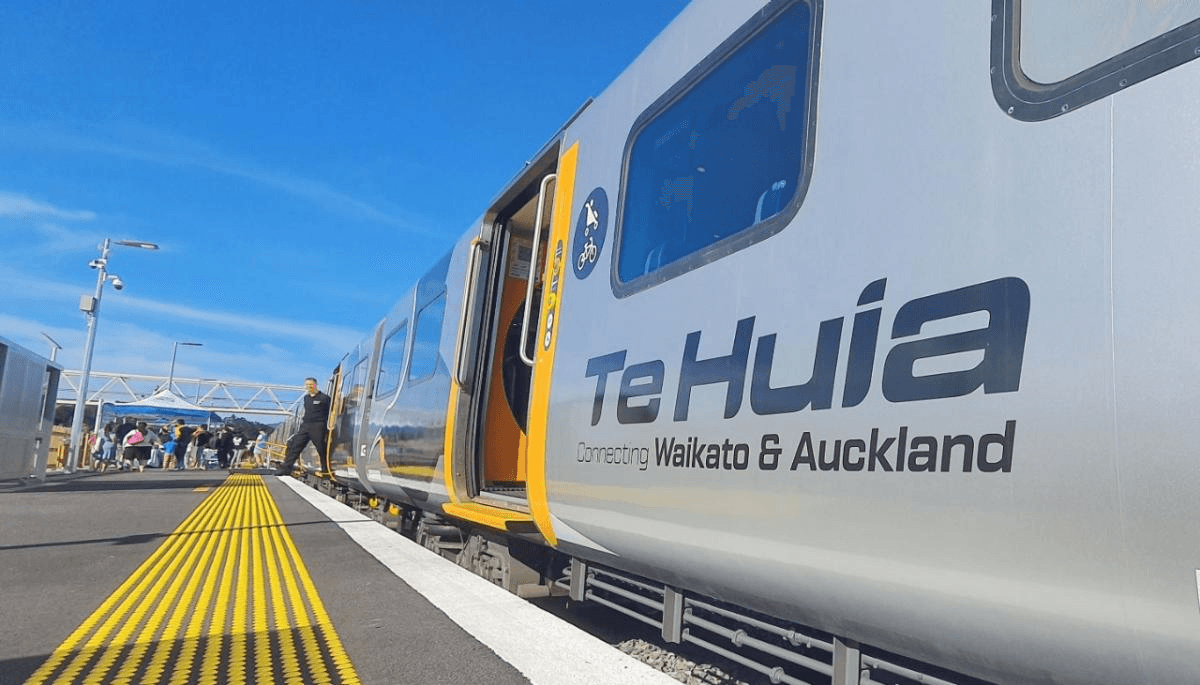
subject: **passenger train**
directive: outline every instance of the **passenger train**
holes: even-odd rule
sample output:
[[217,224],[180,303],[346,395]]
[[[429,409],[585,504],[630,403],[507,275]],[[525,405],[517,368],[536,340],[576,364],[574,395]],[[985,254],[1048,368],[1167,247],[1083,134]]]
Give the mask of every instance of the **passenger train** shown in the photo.
[[1067,3],[1056,0],[694,0],[613,83],[560,128],[449,249],[338,364],[328,386],[334,405],[324,486],[374,499],[425,544],[524,594],[559,591],[605,603],[660,628],[666,640],[696,643],[740,661],[774,682],[1071,684],[1200,683],[1200,458],[1190,432],[1200,397],[1196,279],[1200,237],[1200,4],[1191,0]]

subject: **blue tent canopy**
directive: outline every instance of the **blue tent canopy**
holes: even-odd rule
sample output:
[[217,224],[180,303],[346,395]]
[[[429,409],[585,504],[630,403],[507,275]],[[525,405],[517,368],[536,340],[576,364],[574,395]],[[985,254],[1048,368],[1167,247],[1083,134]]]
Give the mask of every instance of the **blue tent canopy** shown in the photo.
[[183,419],[189,422],[220,423],[220,416],[206,409],[190,403],[167,390],[163,390],[147,398],[134,402],[105,403],[102,408],[102,415],[105,419],[126,417],[149,420],[168,420]]

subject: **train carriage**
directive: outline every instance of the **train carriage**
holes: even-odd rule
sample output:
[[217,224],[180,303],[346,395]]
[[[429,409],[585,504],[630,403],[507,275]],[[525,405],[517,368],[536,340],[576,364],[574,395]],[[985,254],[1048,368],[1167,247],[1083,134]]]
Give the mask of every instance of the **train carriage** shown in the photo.
[[337,370],[333,477],[406,508],[430,530],[481,531],[492,544],[522,546],[521,560],[572,559],[574,595],[585,596],[588,564],[628,572],[657,583],[663,633],[682,638],[671,600],[686,592],[818,630],[835,645],[831,673],[850,683],[845,661],[865,644],[994,683],[1191,683],[1200,673],[1200,542],[1190,523],[1200,515],[1189,430],[1196,398],[1192,276],[1197,247],[1200,128],[1192,105],[1200,85],[1200,8],[1193,2],[1068,4],[1044,0],[936,1],[917,3],[695,0],[614,83],[566,124]]

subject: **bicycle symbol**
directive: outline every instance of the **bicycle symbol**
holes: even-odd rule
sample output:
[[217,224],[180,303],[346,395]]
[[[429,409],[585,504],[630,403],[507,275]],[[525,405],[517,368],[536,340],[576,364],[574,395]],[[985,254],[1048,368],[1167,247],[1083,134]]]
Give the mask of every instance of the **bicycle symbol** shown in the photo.
[[598,250],[593,238],[589,236],[587,243],[582,248],[581,252],[578,257],[577,269],[581,270],[589,263],[596,262]]

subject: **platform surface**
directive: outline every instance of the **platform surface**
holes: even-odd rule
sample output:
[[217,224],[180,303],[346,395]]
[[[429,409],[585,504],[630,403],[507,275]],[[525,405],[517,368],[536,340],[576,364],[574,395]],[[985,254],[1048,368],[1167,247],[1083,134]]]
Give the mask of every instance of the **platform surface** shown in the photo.
[[677,682],[289,477],[218,471],[147,471],[140,473],[75,474],[32,485],[0,484],[0,562],[7,591],[0,628],[0,685],[31,683],[365,683],[369,685],[436,683],[661,683]]

